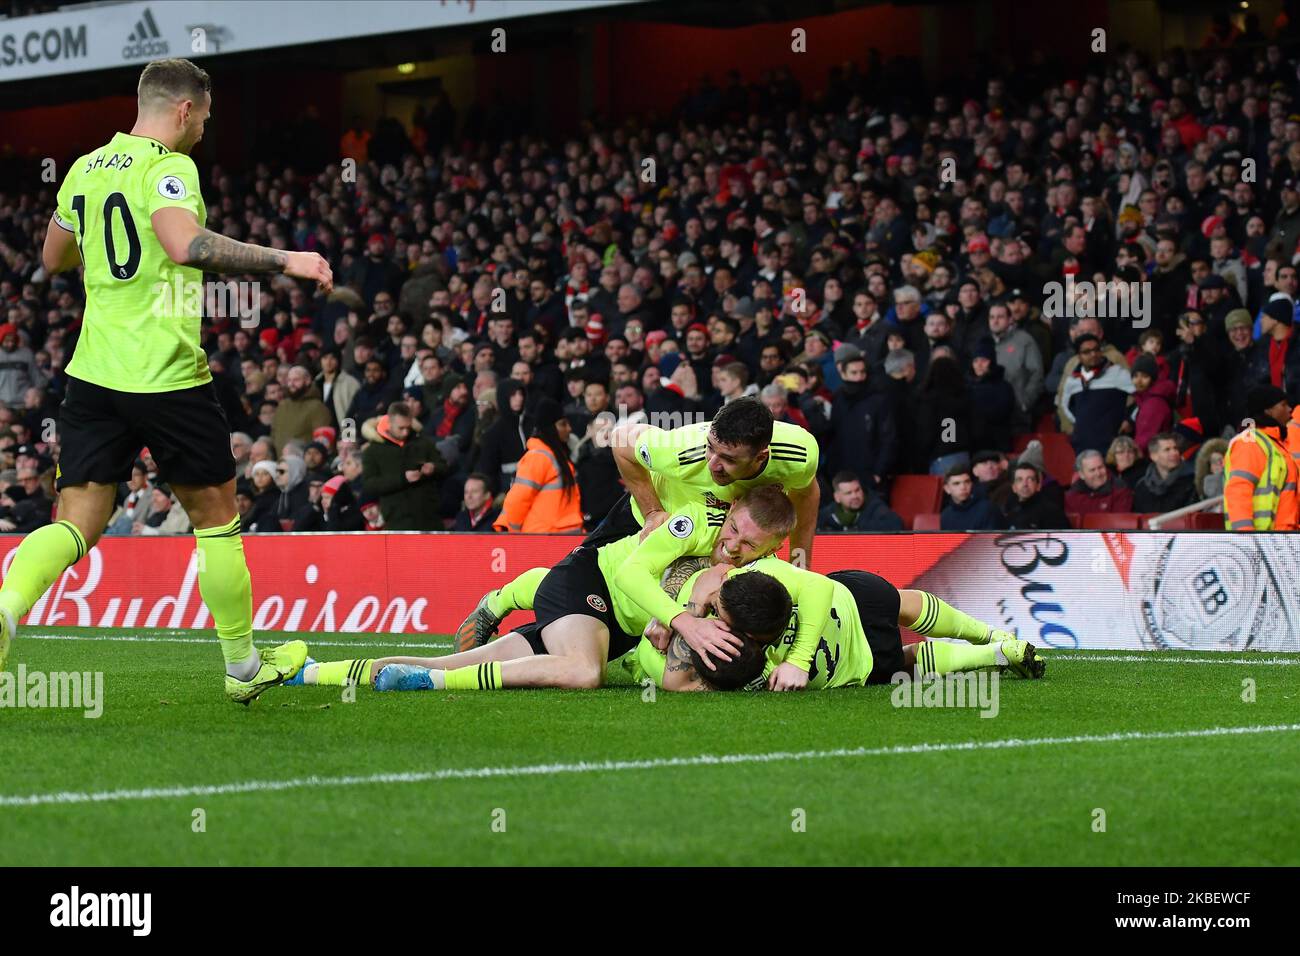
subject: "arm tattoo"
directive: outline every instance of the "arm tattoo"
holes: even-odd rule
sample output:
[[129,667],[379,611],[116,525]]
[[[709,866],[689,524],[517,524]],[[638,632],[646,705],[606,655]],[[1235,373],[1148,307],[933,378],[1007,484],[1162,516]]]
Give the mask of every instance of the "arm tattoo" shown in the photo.
[[692,663],[690,648],[686,641],[679,634],[675,634],[669,646],[666,659],[666,671],[683,672],[686,678],[690,680],[700,680],[699,675]]
[[287,258],[284,251],[241,242],[202,228],[189,245],[187,265],[221,274],[278,272],[282,270]]

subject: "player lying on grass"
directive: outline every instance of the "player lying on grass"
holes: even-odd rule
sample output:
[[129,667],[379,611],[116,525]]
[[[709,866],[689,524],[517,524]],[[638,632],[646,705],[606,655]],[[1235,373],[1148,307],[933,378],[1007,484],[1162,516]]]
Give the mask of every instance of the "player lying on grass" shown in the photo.
[[[641,540],[636,534],[595,550],[581,545],[549,572],[537,593],[535,610],[537,629],[525,636],[515,633],[481,647],[440,658],[400,659],[438,671],[429,679],[435,689],[497,689],[503,687],[597,687],[602,683],[606,662],[633,649],[654,614],[669,621],[698,652],[728,659],[744,644],[719,618],[697,618],[671,603],[659,588],[659,581],[672,562],[683,556],[707,556],[714,563],[742,566],[774,552],[785,539],[795,520],[794,506],[777,487],[765,486],[751,490],[727,514],[692,505],[679,511]],[[798,573],[782,583],[808,610],[808,623],[800,627],[801,646],[816,647],[816,624],[830,612],[831,585],[819,576],[776,562],[784,569]],[[304,672],[303,683],[369,682],[379,669],[373,661],[312,665]]]
[[[782,640],[767,652],[766,684],[774,689],[821,688],[867,683],[872,676],[885,683],[896,671],[913,669],[919,653],[924,674],[995,667],[1009,668],[1025,677],[1041,676],[1042,666],[1030,645],[958,611],[927,591],[899,591],[869,572],[842,572],[826,577],[768,556],[742,566],[780,581],[798,612],[782,619]],[[716,605],[724,581],[745,576],[733,561],[713,567],[713,559],[691,576],[677,601],[672,568],[683,556],[679,552],[703,552],[690,525],[700,511],[688,507],[638,543],[634,537],[600,550],[602,561],[625,554],[614,577],[619,587],[609,590],[623,637],[665,619],[672,623],[679,661],[690,660],[707,675],[704,684],[713,687],[721,663],[753,651],[732,632],[724,645],[712,644],[694,620]],[[527,653],[544,653],[538,626],[528,625],[482,648],[438,658],[398,658],[337,662],[307,667],[304,682],[330,684],[367,681],[382,689],[434,689],[462,684],[455,669],[468,667],[475,687],[491,677],[490,661],[515,659]],[[763,489],[741,499],[728,520],[748,529],[754,511],[767,520],[791,521],[788,501],[774,489]],[[898,625],[908,626],[923,635],[961,639],[977,647],[933,643],[903,651]],[[725,528],[711,558],[728,552]],[[782,668],[799,675],[797,682],[777,679]],[[647,657],[644,671],[655,677],[654,661]],[[751,637],[763,628],[750,624],[745,627]],[[659,587],[668,571],[669,595]],[[659,654],[657,671],[662,677],[664,656]],[[734,679],[735,669],[727,669],[727,683]],[[703,542],[715,537],[704,531]]]
[[[904,672],[918,679],[927,675],[993,669],[1026,678],[1040,678],[1046,666],[1032,645],[976,620],[923,591],[895,588],[877,575],[857,570],[843,570],[829,574],[835,597],[809,670],[807,688],[820,689],[890,683],[895,673]],[[755,666],[753,654],[742,653],[729,661],[715,660],[713,670],[706,670],[701,655],[658,621],[652,621],[637,648],[610,664],[612,674],[620,670],[636,684],[648,676],[657,686],[669,691],[696,691],[763,686],[795,645],[795,614],[779,639],[761,646],[762,660]],[[733,583],[780,562],[766,557],[741,569],[719,565],[695,570],[682,585],[676,602],[693,614],[703,615],[718,606],[720,598]],[[904,647],[899,627],[908,627],[922,634],[962,639],[972,646],[928,640]]]
[[[820,494],[816,478],[819,450],[814,436],[799,426],[774,421],[766,407],[756,398],[740,398],[722,407],[712,420],[667,430],[644,424],[620,424],[611,433],[612,451],[628,493],[582,543],[595,548],[645,530],[653,530],[682,508],[693,505],[725,510],[752,488],[779,484],[794,504],[796,517],[790,536],[792,554],[802,555],[801,565],[810,566]],[[512,611],[533,609],[536,590],[550,569],[542,567],[528,570],[504,587],[486,594],[458,629],[455,649],[464,651],[487,643],[497,632],[503,619]]]

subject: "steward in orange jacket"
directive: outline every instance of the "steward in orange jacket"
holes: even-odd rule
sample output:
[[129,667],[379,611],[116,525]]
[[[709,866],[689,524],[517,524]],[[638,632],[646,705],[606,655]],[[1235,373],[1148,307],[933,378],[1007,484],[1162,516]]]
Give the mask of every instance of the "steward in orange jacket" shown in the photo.
[[563,533],[581,530],[584,524],[575,470],[568,457],[566,442],[569,426],[558,403],[543,398],[532,412],[525,415],[523,423],[526,433],[531,431],[532,437],[528,438],[524,455],[520,458],[513,483],[508,491],[500,514],[493,525],[495,530],[530,533]]
[[1300,451],[1300,435],[1290,428],[1284,438],[1282,422],[1290,422],[1292,410],[1284,392],[1279,388],[1270,385],[1253,388],[1248,396],[1248,414],[1254,422],[1231,440],[1224,462],[1224,492],[1225,528],[1238,531],[1290,531],[1300,529],[1300,499],[1297,495],[1297,480],[1300,470],[1292,451]]

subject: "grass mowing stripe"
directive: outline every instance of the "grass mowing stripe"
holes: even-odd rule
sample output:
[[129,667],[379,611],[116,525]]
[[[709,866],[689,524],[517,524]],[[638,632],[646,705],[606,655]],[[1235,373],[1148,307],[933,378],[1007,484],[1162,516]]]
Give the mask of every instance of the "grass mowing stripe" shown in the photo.
[[363,776],[307,777],[284,780],[248,781],[214,785],[201,785],[91,792],[64,792],[24,795],[0,795],[0,807],[15,807],[135,801],[198,796],[214,796],[313,788],[473,779],[544,776],[781,762],[1010,749],[1080,744],[1201,738],[1272,733],[1300,732],[1300,723],[1256,726],[1221,727],[1161,732],[1128,731],[1097,735],[902,745],[887,747],[716,755],[704,754],[688,757],[525,765],[509,767],[449,768],[436,771],[389,772]]
[[[216,644],[217,638],[149,636],[145,635],[109,635],[101,636],[74,634],[44,633],[21,633],[19,641],[32,640],[110,642],[196,644]],[[305,639],[311,647],[350,647],[367,646],[414,648],[449,649],[454,646],[452,642],[430,642],[382,641],[365,638],[358,632],[358,639],[353,641],[336,641],[316,640],[310,637],[311,632],[299,632],[303,636],[289,639]],[[278,639],[255,639],[254,644],[261,646],[275,646],[285,641]]]

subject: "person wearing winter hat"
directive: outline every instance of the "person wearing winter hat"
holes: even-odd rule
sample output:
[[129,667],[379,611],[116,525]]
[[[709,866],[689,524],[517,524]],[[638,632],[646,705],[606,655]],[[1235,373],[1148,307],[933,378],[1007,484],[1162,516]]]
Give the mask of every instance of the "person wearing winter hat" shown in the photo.
[[1300,402],[1300,345],[1294,332],[1292,303],[1287,298],[1275,298],[1266,305],[1260,319],[1261,337],[1255,344],[1251,358],[1249,376],[1254,383],[1266,383],[1285,390],[1293,405]]
[[1140,448],[1145,448],[1154,436],[1171,428],[1174,420],[1174,405],[1176,401],[1176,386],[1167,378],[1160,378],[1157,360],[1153,355],[1142,353],[1134,360],[1130,372],[1134,388],[1133,403],[1130,409],[1130,420],[1133,424],[1135,440]]
[[1276,385],[1261,385],[1251,389],[1247,396],[1248,423],[1246,427],[1230,441],[1224,461],[1224,499],[1225,529],[1236,531],[1296,530],[1300,515],[1300,501],[1297,497],[1297,463],[1283,443],[1282,430],[1291,417],[1292,409],[1286,393]]

